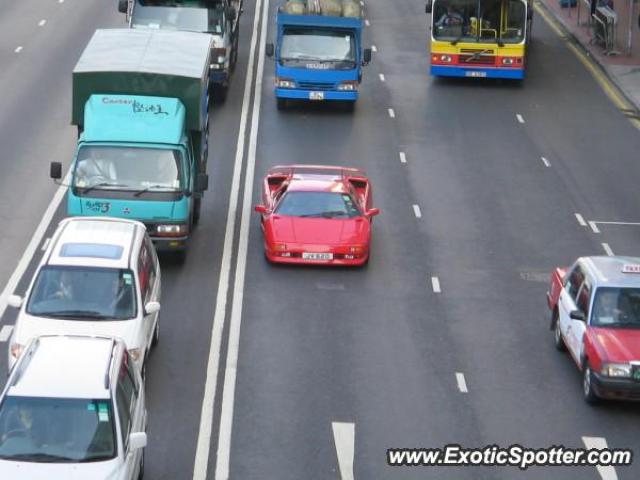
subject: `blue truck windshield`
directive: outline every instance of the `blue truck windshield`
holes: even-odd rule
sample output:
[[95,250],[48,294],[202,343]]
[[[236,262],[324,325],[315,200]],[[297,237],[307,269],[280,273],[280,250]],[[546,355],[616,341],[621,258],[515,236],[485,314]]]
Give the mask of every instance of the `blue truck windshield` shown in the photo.
[[95,190],[143,191],[156,192],[175,192],[181,190],[182,156],[178,150],[121,146],[82,146],[78,152],[74,174],[73,186],[80,191]]
[[138,0],[133,10],[131,23],[133,28],[151,28],[181,30],[222,34],[224,30],[223,4],[218,4],[215,8],[207,7],[203,1],[184,2],[174,1],[158,1]]
[[353,33],[346,31],[306,28],[288,28],[284,30],[280,51],[280,60],[283,65],[311,68],[345,68],[350,69],[355,67],[356,55],[356,47]]
[[519,43],[524,40],[526,29],[526,6],[524,0],[436,0],[433,5],[432,22],[432,29],[433,37],[437,40],[482,43]]

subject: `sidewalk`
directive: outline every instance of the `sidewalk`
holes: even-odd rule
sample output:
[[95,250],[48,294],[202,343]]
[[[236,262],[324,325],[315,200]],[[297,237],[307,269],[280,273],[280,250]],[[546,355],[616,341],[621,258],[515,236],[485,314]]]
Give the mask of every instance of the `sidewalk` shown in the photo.
[[[604,47],[592,41],[592,32],[589,23],[590,13],[588,0],[577,0],[579,5],[569,8],[561,8],[559,0],[539,0],[542,6],[558,20],[582,46],[589,56],[596,61],[636,108],[640,113],[640,49],[632,49],[631,55],[627,54],[625,49],[618,40],[616,45],[619,55],[604,55]],[[620,22],[624,24],[628,20]]]

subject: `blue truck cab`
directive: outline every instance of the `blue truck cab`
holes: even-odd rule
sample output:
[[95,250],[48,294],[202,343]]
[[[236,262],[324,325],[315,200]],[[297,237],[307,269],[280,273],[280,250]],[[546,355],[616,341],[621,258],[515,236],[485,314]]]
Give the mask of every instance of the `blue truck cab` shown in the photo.
[[275,56],[275,93],[278,109],[285,108],[288,99],[316,101],[347,101],[353,107],[359,95],[359,89],[362,78],[362,67],[371,61],[371,49],[362,49],[362,38],[363,22],[361,16],[348,17],[322,14],[287,14],[281,7],[277,14],[277,45],[267,44],[266,49],[267,56]]
[[[107,216],[134,219],[144,222],[157,250],[184,251],[200,214],[201,198],[209,183],[206,169],[208,150],[208,82],[210,38],[205,34],[182,32],[120,30],[97,30],[73,72],[73,102],[72,123],[78,126],[78,142],[71,168],[66,212],[72,216]],[[50,175],[56,179],[62,178],[62,164],[53,161]],[[175,64],[177,54],[183,63]]]

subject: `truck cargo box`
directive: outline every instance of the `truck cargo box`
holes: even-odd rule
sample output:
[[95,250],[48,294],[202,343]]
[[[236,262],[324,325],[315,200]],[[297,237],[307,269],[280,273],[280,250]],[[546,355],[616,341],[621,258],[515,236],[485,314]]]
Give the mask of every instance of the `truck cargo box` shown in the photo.
[[178,98],[185,105],[187,129],[201,131],[207,126],[209,60],[212,37],[208,34],[178,31],[165,31],[122,29],[102,29],[96,31],[78,61],[73,71],[72,104],[72,124],[82,126],[84,121],[84,107],[91,94],[149,95],[147,96]]

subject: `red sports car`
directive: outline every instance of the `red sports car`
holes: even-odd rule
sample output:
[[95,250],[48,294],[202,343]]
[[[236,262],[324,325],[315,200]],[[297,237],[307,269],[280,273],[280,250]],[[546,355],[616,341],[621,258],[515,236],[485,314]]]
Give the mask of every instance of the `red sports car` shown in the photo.
[[364,171],[355,168],[301,165],[273,166],[263,180],[263,204],[255,206],[255,210],[261,214],[266,258],[271,262],[337,265],[363,265],[368,261],[371,235],[372,217],[380,213],[379,209],[372,207],[372,187]]

